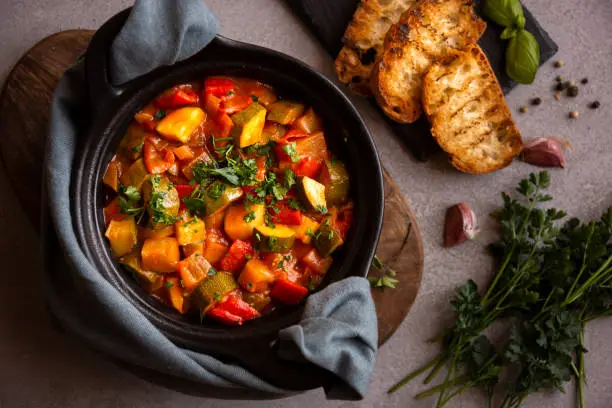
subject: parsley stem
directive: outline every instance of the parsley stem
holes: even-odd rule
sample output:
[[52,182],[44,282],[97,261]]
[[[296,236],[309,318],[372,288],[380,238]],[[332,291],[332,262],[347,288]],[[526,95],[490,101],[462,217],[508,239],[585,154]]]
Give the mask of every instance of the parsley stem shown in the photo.
[[592,286],[596,284],[602,278],[608,278],[608,274],[612,272],[612,268],[606,269],[612,262],[612,254],[601,266],[597,271],[593,273],[589,279],[577,289],[576,289],[575,293],[571,293],[566,299],[561,306],[566,306],[572,303],[582,296],[582,294]]
[[[579,348],[577,352],[576,351],[578,364],[576,378],[577,391],[578,403],[578,408],[585,408],[584,391],[584,384],[586,380],[585,375],[584,345],[584,324],[583,322],[579,336]],[[573,363],[572,361],[572,366],[575,367]]]
[[433,395],[447,385],[453,386],[458,385],[462,385],[467,382],[468,382],[470,377],[468,375],[464,375],[453,379],[447,384],[442,383],[430,388],[427,390],[420,393],[415,396],[415,399],[421,399]]
[[413,379],[438,363],[443,357],[443,353],[442,352],[428,363],[422,367],[414,371],[388,390],[387,393],[392,393],[394,392]]
[[444,382],[442,383],[443,387],[440,390],[436,406],[436,408],[442,408],[446,391],[449,385],[450,381],[449,381],[454,373],[457,367],[457,361],[460,349],[461,351],[463,344],[463,342],[453,354],[453,359],[452,359],[450,367],[447,372]]
[[[493,292],[493,290],[496,286],[504,272],[510,261],[517,247],[517,242],[516,237],[511,248],[511,249],[506,256],[502,265],[488,289],[481,301],[481,304],[485,304],[489,297]],[[537,201],[536,197],[538,196],[540,189],[539,185],[536,185],[535,193],[531,196],[533,197],[530,201],[530,205],[524,220],[519,231],[518,235],[519,237],[523,235],[525,231],[532,212],[534,208]]]
[[442,352],[441,354],[440,352],[440,359],[436,364],[435,366],[425,379],[423,384],[428,384],[434,379],[437,374],[447,361],[447,357],[446,353]]

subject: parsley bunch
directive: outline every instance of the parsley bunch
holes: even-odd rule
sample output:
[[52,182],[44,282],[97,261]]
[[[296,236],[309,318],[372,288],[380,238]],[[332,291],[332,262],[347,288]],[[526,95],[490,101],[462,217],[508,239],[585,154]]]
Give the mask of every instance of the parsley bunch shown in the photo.
[[[434,342],[442,342],[443,349],[437,357],[389,390],[393,392],[420,374],[429,371],[424,383],[429,383],[446,367],[446,373],[441,383],[420,394],[416,398],[439,394],[436,407],[441,408],[454,397],[473,387],[485,390],[492,408],[495,389],[504,391],[499,408],[518,408],[529,394],[544,389],[563,389],[565,383],[573,376],[577,379],[578,397],[577,406],[584,407],[583,384],[585,380],[584,353],[584,325],[592,320],[612,314],[612,206],[598,220],[586,223],[574,218],[559,226],[566,213],[553,208],[543,209],[539,206],[553,198],[544,192],[550,186],[550,176],[546,171],[532,174],[518,184],[518,199],[502,193],[503,207],[493,213],[500,225],[500,238],[489,247],[499,267],[484,295],[480,295],[476,284],[470,280],[459,289],[451,305],[456,318],[454,325],[445,330]],[[511,323],[511,335],[497,347],[493,347],[486,335],[486,329],[499,320]]]

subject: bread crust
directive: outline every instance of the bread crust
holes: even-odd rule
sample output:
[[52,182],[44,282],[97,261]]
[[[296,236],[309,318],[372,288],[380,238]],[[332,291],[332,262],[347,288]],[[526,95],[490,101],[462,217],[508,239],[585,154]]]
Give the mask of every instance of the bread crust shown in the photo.
[[445,61],[436,63],[430,68],[423,81],[423,104],[425,112],[432,125],[431,132],[441,147],[449,154],[452,165],[463,172],[472,173],[488,173],[508,166],[522,150],[521,135],[514,122],[500,86],[486,56],[479,46],[474,44],[463,51],[453,51]]
[[375,62],[382,52],[385,36],[392,24],[398,21],[403,12],[416,4],[418,0],[361,0],[360,4],[355,12],[352,20],[345,32],[343,39],[343,46],[335,61],[335,70],[339,79],[348,85],[353,92],[364,95],[371,95],[370,75]]
[[422,83],[423,77],[431,65],[445,58],[453,49],[461,49],[476,43],[486,28],[486,23],[477,16],[473,9],[473,0],[421,0],[416,6],[409,9],[403,14],[397,23],[391,26],[385,38],[382,54],[376,63],[371,75],[371,85],[374,96],[386,115],[399,123],[411,123],[417,120],[422,112]]

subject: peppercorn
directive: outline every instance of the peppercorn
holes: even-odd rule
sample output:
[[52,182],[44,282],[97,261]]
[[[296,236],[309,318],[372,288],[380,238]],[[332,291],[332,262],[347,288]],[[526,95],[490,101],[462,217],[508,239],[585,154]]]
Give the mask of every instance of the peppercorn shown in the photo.
[[563,82],[564,80],[564,78],[560,75],[558,76],[554,79],[558,82]]
[[531,100],[531,104],[535,106],[537,106],[541,104],[542,103],[542,99],[540,97],[536,97]]
[[556,62],[555,60],[554,67],[559,68],[563,67],[565,64],[563,60],[557,60]]
[[561,99],[561,94],[560,92],[556,92],[554,96],[557,101]]
[[565,88],[565,83],[561,82],[560,82],[559,83],[558,82],[554,88],[556,91],[563,91]]
[[600,106],[601,105],[599,101],[595,101],[590,104],[589,103],[589,108],[592,109],[598,109]]
[[573,119],[577,119],[579,116],[579,112],[575,111],[573,111],[569,113],[569,118]]
[[519,112],[521,113],[525,113],[528,112],[528,107],[526,106],[522,106],[519,108]]
[[589,82],[588,78],[584,78],[581,80],[581,84],[585,85]]
[[579,92],[579,88],[577,86],[573,85],[567,89],[567,95],[570,97],[575,97],[577,96]]

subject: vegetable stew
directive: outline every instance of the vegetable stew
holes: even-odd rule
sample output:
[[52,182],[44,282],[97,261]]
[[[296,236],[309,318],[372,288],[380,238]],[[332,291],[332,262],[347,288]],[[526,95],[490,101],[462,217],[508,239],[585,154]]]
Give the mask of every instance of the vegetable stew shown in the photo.
[[313,109],[300,102],[282,98],[272,87],[251,79],[228,77],[209,77],[204,80],[178,85],[165,91],[135,115],[109,164],[103,180],[108,192],[108,200],[104,210],[107,237],[112,251],[122,265],[131,271],[146,291],[181,314],[193,313],[228,325],[239,325],[284,304],[298,304],[319,284],[333,262],[332,255],[345,241],[351,225],[354,204],[349,198],[349,175],[343,163],[332,156],[327,147],[322,120]]

